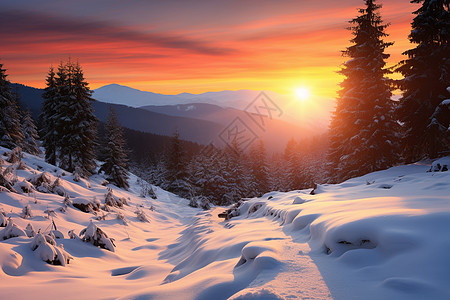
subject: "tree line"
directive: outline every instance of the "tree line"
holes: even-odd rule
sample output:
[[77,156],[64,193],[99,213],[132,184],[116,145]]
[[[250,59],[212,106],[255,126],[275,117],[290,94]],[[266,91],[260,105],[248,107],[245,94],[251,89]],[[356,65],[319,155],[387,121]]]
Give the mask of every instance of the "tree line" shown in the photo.
[[[353,33],[352,45],[342,52],[349,59],[339,72],[345,77],[342,81],[336,108],[330,126],[330,149],[328,153],[329,169],[329,181],[339,182],[349,178],[389,167],[401,160],[408,163],[425,158],[432,158],[448,154],[450,143],[449,125],[450,120],[449,103],[444,100],[450,96],[446,89],[450,86],[450,0],[412,0],[411,3],[422,3],[421,7],[416,10],[409,39],[414,48],[403,52],[407,57],[394,68],[386,68],[386,59],[390,56],[384,51],[394,43],[385,41],[387,24],[384,24],[379,13],[381,5],[376,4],[374,0],[366,0],[364,8],[359,10],[360,15],[350,21],[349,30]],[[391,100],[393,90],[398,88],[403,92],[399,101]],[[393,71],[401,73],[404,78],[396,81],[387,78]]]
[[[446,89],[450,84],[450,21],[449,0],[411,0],[422,5],[415,13],[409,40],[414,47],[404,52],[406,58],[393,68],[387,67],[386,61],[390,56],[384,51],[394,43],[386,41],[388,24],[384,23],[379,12],[382,7],[373,0],[365,0],[365,7],[359,10],[359,15],[350,21],[349,29],[353,35],[350,46],[342,52],[348,59],[340,71],[344,78],[340,85],[336,108],[331,121],[328,137],[307,141],[289,141],[284,153],[268,156],[262,141],[255,143],[249,151],[240,150],[236,142],[223,150],[208,144],[196,153],[188,153],[176,132],[159,157],[146,164],[129,163],[123,132],[114,113],[110,113],[102,140],[96,134],[97,122],[92,109],[92,95],[79,64],[70,61],[60,64],[56,70],[50,68],[46,81],[40,133],[47,161],[82,177],[90,177],[97,169],[96,157],[104,162],[98,170],[107,174],[110,181],[123,188],[128,188],[128,168],[130,164],[138,174],[168,190],[193,200],[190,204],[204,206],[209,202],[221,205],[233,203],[244,197],[259,196],[271,190],[284,191],[311,187],[318,182],[340,182],[352,177],[389,167],[398,162],[409,162],[446,155],[449,151],[450,101],[444,101],[450,96]],[[34,154],[38,153],[36,128],[32,119],[18,109],[17,98],[12,91],[5,71],[0,64],[0,145],[10,147],[21,146],[24,150]],[[391,100],[394,89],[400,89],[402,93],[398,101]],[[403,79],[393,80],[388,77],[395,71],[403,75]]]

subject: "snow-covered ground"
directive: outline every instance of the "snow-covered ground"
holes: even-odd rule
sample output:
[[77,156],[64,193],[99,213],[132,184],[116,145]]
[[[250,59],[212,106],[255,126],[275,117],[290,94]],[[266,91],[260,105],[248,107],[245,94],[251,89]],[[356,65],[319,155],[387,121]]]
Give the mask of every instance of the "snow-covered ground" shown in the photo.
[[[427,172],[431,166],[425,163],[398,167],[370,174],[336,185],[320,185],[311,196],[310,190],[268,193],[262,197],[248,200],[238,209],[239,215],[226,221],[216,216],[225,209],[218,207],[205,211],[189,207],[188,201],[155,187],[157,199],[139,197],[141,188],[135,175],[130,178],[131,188],[128,192],[109,186],[117,198],[124,197],[128,204],[121,208],[111,207],[109,212],[84,213],[70,205],[63,209],[64,196],[57,195],[66,193],[74,203],[99,203],[103,207],[107,187],[102,185],[104,180],[97,175],[86,181],[75,182],[72,175],[46,163],[41,159],[25,154],[26,170],[16,170],[17,180],[15,187],[19,191],[30,186],[25,182],[47,170],[52,182],[59,176],[59,188],[50,193],[35,191],[19,193],[0,192],[0,210],[24,231],[29,222],[37,232],[48,233],[52,228],[52,219],[65,239],[55,239],[73,259],[65,266],[46,264],[30,246],[32,239],[24,236],[11,238],[0,242],[0,299],[108,299],[112,298],[133,299],[374,299],[450,299],[450,233],[450,172]],[[116,244],[113,252],[93,246],[78,239],[69,239],[68,231],[73,230],[77,235],[91,222],[102,229]],[[31,207],[32,218],[22,219],[22,212],[27,205]],[[137,210],[142,211],[151,222],[139,221]],[[441,159],[440,166],[450,163],[448,159]],[[0,147],[0,154],[10,151]],[[4,163],[2,171],[12,164]]]

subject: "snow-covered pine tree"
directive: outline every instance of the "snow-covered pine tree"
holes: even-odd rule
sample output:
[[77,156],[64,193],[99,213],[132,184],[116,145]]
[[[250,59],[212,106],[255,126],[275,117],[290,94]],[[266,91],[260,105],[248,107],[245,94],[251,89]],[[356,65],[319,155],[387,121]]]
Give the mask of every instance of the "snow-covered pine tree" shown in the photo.
[[309,186],[310,177],[308,171],[306,170],[302,154],[300,151],[300,145],[292,138],[286,145],[285,153],[286,167],[285,171],[286,177],[286,181],[285,185],[288,190],[296,190],[306,188]]
[[169,148],[166,153],[166,165],[168,176],[169,181],[174,181],[180,179],[184,179],[186,176],[186,169],[185,152],[182,146],[181,141],[179,137],[179,133],[176,129],[171,139],[171,142]]
[[[437,133],[437,137],[441,136],[442,148],[445,149],[450,149],[450,99],[446,99],[439,104],[431,117],[430,123],[427,127],[434,127],[433,129]],[[447,90],[450,94],[450,87],[448,87]]]
[[126,147],[126,143],[124,139],[122,129],[118,122],[117,117],[112,107],[111,106],[106,126],[106,144],[104,145],[106,157],[104,162],[100,169],[102,171],[108,176],[107,180],[122,188],[127,189],[129,188],[128,179],[129,177],[127,164],[128,158]]
[[[56,121],[56,116],[58,103],[58,99],[60,99],[59,92],[57,86],[56,79],[56,75],[53,67],[50,67],[46,81],[46,87],[42,96],[44,100],[42,106],[42,112],[40,116],[42,127],[40,132],[42,140],[43,147],[45,148],[45,160],[51,164],[56,165],[56,159],[57,137],[58,131],[55,123]],[[60,76],[64,76],[64,69],[61,64],[58,72]]]
[[388,35],[384,32],[388,25],[384,25],[378,11],[381,6],[376,4],[374,0],[365,0],[366,8],[359,9],[360,15],[349,22],[353,25],[349,27],[355,37],[350,41],[354,44],[344,50],[342,54],[350,58],[344,65],[340,72],[345,78],[341,84],[337,105],[330,127],[330,146],[328,156],[330,164],[330,181],[338,182],[356,176],[391,166],[396,159],[396,151],[395,142],[397,138],[396,122],[393,117],[394,103],[391,99],[391,87],[389,79],[385,76],[392,72],[385,67],[385,60],[390,56],[383,51],[392,44],[382,39]]
[[82,177],[89,177],[93,172],[96,166],[94,149],[96,145],[95,139],[96,137],[96,125],[97,121],[91,103],[95,99],[92,99],[92,93],[85,78],[81,67],[78,63],[74,64],[69,61],[66,66],[67,70],[67,84],[69,91],[66,100],[68,101],[65,106],[66,110],[63,110],[63,119],[64,123],[63,130],[63,136],[60,147],[61,159],[60,163],[69,171],[78,173]]
[[425,157],[437,157],[441,151],[448,151],[448,135],[442,135],[438,126],[429,126],[433,114],[440,103],[445,99],[447,94],[446,89],[450,84],[450,0],[412,0],[411,3],[422,3],[421,7],[415,12],[416,16],[412,23],[412,30],[409,36],[410,42],[418,45],[414,48],[406,51],[402,54],[407,55],[407,59],[401,62],[396,71],[400,72],[405,78],[398,83],[403,92],[397,111],[398,117],[403,124],[405,135],[403,142],[403,154],[407,162],[412,162]]
[[190,197],[192,193],[192,187],[188,179],[187,166],[188,162],[186,158],[186,153],[180,140],[178,131],[175,131],[173,135],[169,146],[166,151],[164,161],[165,159],[166,173],[167,190],[168,190],[180,196],[185,197]]
[[253,178],[254,184],[255,182],[254,196],[261,196],[269,190],[269,167],[267,161],[266,152],[264,144],[262,140],[259,140],[257,143],[253,144],[250,150],[250,167]]
[[[45,125],[49,143],[44,143],[46,147],[50,145],[55,145],[55,152],[59,161],[59,166],[71,172],[75,172],[77,176],[86,177],[90,176],[96,167],[94,149],[96,145],[95,139],[96,133],[96,124],[97,120],[94,115],[91,102],[94,101],[91,97],[92,94],[84,77],[83,72],[79,64],[74,64],[70,60],[65,64],[61,63],[58,68],[54,82],[56,89],[53,95],[51,91],[51,71],[48,77],[47,82],[48,92],[52,99],[47,102],[50,119],[45,122],[50,122]],[[46,111],[44,108],[44,117],[47,115]]]
[[284,160],[284,155],[280,153],[277,153],[272,155],[270,160],[271,162],[269,166],[269,191],[288,191],[287,184],[286,172],[287,168],[287,163],[285,159]]
[[225,177],[224,179],[225,157],[224,152],[211,144],[207,146],[196,156],[192,160],[189,167],[190,179],[195,188],[196,196],[200,196],[201,195],[207,197],[210,202],[220,205],[224,195],[227,191]]
[[23,139],[23,135],[21,131],[20,120],[20,109],[16,97],[12,92],[10,83],[7,79],[6,69],[3,69],[3,64],[0,64],[0,145],[11,149],[16,147],[20,145]]
[[222,198],[222,203],[219,205],[227,205],[235,203],[239,201],[243,197],[247,196],[251,190],[249,176],[249,172],[246,171],[245,164],[246,158],[244,153],[241,149],[236,139],[225,149],[224,161],[225,165],[223,168],[223,177],[225,180],[225,186],[226,190]]
[[23,151],[34,155],[38,155],[40,152],[39,148],[38,143],[39,136],[38,135],[36,126],[29,110],[27,110],[26,112],[25,110],[22,120],[22,132],[24,136],[24,138],[21,145]]

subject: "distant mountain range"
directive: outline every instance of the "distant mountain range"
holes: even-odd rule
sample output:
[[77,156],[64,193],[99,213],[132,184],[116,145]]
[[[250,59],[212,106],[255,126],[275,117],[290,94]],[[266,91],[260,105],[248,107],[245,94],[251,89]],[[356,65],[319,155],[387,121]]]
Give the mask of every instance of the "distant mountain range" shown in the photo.
[[[230,108],[244,111],[260,95],[262,91],[246,90],[210,92],[199,94],[182,93],[177,95],[166,95],[134,89],[129,87],[116,84],[110,84],[94,90],[94,98],[100,101],[104,102],[127,105],[133,107],[144,107],[148,110],[176,116],[192,117],[204,119],[203,115],[199,118],[198,114],[210,113],[210,109],[218,110],[217,106],[223,108]],[[324,133],[328,130],[330,114],[334,109],[335,103],[335,99],[316,97],[303,104],[297,100],[292,96],[279,94],[271,91],[263,91],[264,94],[280,108],[283,113],[276,118],[284,121],[306,130],[308,136]],[[296,137],[304,136],[305,132],[303,130],[299,133],[291,132],[292,135]],[[200,104],[210,105],[214,105],[217,107],[207,106],[200,106]],[[195,109],[189,110],[190,107]]]
[[[159,135],[171,136],[177,129],[181,138],[187,140],[200,143],[208,143],[213,139],[222,128],[222,126],[216,123],[189,118],[171,116],[123,105],[94,101],[93,106],[96,117],[102,122],[106,122],[110,107],[114,109],[117,115],[120,124],[124,127],[139,131],[151,133]],[[41,112],[43,90],[25,86],[20,84],[14,84],[13,87],[18,92],[22,106],[29,108],[32,113],[33,117],[37,120]]]
[[118,104],[122,104],[133,107],[140,107],[149,105],[158,106],[196,103],[211,104],[223,107],[230,107],[243,110],[260,92],[251,90],[209,92],[201,94],[182,93],[177,95],[167,95],[144,91],[116,84],[110,84],[94,90],[94,98],[103,102]]
[[[114,109],[122,126],[132,130],[164,136],[171,136],[177,129],[182,139],[203,144],[213,143],[219,146],[226,146],[231,131],[239,130],[236,126],[236,122],[250,134],[252,139],[263,139],[269,152],[279,152],[283,150],[288,140],[292,138],[298,139],[312,136],[322,133],[320,126],[297,126],[285,120],[277,119],[265,119],[264,128],[259,125],[254,118],[243,110],[260,92],[248,90],[213,92],[196,95],[184,93],[177,95],[165,95],[141,91],[127,87],[113,84],[95,90],[93,97],[98,100],[93,103],[95,114],[100,121],[105,122],[110,108]],[[14,84],[14,88],[19,94],[23,107],[29,107],[33,115],[37,119],[41,111],[43,90],[25,86],[20,84]],[[239,105],[244,108],[237,109]],[[170,105],[161,104],[174,103]]]

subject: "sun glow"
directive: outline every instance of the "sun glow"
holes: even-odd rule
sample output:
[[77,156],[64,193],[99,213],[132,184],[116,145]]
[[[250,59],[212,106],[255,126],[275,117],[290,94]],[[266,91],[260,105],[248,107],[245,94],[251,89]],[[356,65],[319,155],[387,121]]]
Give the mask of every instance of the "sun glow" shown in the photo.
[[295,88],[295,92],[296,98],[302,101],[304,101],[310,98],[310,91],[306,88],[304,87],[300,87],[296,89]]

